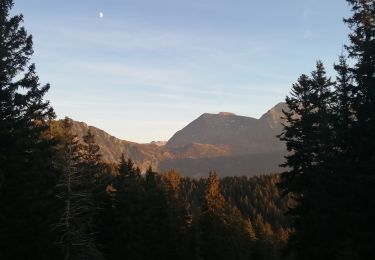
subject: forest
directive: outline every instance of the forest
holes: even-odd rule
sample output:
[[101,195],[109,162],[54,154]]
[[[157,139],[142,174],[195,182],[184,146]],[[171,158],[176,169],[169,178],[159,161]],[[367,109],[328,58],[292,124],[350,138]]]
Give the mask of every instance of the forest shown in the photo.
[[279,138],[286,143],[288,154],[285,159],[284,172],[254,177],[232,177],[218,178],[216,172],[210,172],[208,178],[188,178],[175,171],[157,173],[151,167],[143,174],[130,158],[120,157],[117,164],[104,163],[94,136],[89,130],[82,140],[71,132],[71,119],[57,120],[53,107],[44,97],[51,86],[41,84],[34,64],[30,62],[33,52],[33,39],[23,26],[23,15],[11,15],[13,0],[1,0],[0,6],[0,260],[35,259],[93,260],[98,259],[304,259],[372,259],[375,240],[375,105],[375,0],[347,0],[353,15],[344,19],[350,30],[349,41],[334,67],[335,79],[328,76],[323,62],[318,61],[313,71],[298,78],[286,100],[289,110],[284,112],[286,122]]

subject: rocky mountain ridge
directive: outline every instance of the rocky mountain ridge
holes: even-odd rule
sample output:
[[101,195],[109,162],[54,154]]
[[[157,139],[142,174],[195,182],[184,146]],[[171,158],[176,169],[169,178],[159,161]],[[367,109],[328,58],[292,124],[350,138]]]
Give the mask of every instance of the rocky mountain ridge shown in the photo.
[[223,112],[216,114],[205,113],[179,131],[175,133],[168,142],[153,142],[146,145],[119,139],[102,130],[84,123],[73,121],[73,132],[81,138],[89,128],[95,136],[105,162],[114,163],[118,161],[122,153],[127,157],[135,161],[136,165],[145,170],[150,166],[159,171],[165,171],[173,168],[185,175],[198,177],[206,174],[211,170],[216,170],[221,176],[236,175],[250,175],[280,171],[279,165],[282,161],[286,150],[285,145],[275,137],[282,131],[282,110],[287,108],[285,103],[279,103],[258,119],[237,115],[227,112]]

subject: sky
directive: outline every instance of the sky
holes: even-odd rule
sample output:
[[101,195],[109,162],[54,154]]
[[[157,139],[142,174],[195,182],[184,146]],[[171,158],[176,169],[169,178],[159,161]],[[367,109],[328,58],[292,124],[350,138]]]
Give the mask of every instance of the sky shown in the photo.
[[143,143],[155,140],[167,140],[177,131],[204,113],[232,112],[236,114],[258,118],[288,95],[292,85],[302,73],[308,74],[313,70],[317,60],[322,60],[333,77],[332,66],[337,60],[347,42],[348,27],[341,20],[351,14],[345,0],[203,0],[16,0],[12,13],[23,13],[26,30],[33,35],[35,53],[33,57],[41,83],[51,83],[51,89],[47,95],[59,118],[69,117],[103,129],[110,134],[122,139]]

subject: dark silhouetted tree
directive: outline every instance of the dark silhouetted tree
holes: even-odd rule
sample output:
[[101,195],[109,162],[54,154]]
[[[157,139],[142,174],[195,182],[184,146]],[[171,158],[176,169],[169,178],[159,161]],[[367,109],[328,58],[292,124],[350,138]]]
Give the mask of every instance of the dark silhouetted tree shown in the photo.
[[[375,226],[372,220],[375,216],[375,194],[373,188],[375,184],[375,40],[375,2],[371,0],[347,0],[354,14],[345,21],[351,29],[349,36],[351,42],[346,48],[354,66],[348,66],[345,56],[341,56],[335,68],[337,75],[334,94],[327,93],[327,99],[319,87],[328,84],[318,84],[319,68],[312,76],[308,98],[304,98],[304,90],[293,87],[291,98],[286,99],[291,112],[286,113],[287,123],[281,139],[285,141],[291,154],[287,156],[286,166],[291,169],[283,174],[281,186],[285,192],[293,194],[298,205],[289,212],[294,218],[294,231],[289,243],[290,248],[298,258],[311,259],[368,259],[372,253],[373,241],[375,241]],[[310,94],[320,91],[320,95]],[[306,110],[307,106],[313,107]],[[324,77],[320,77],[324,83]]]
[[332,135],[332,105],[333,95],[331,89],[333,84],[330,79],[325,76],[326,73],[322,63],[318,62],[315,70],[311,74],[310,78],[304,75],[299,78],[298,83],[293,85],[291,96],[286,99],[289,111],[285,112],[286,122],[283,133],[279,136],[281,140],[286,142],[287,148],[290,154],[286,156],[287,161],[283,166],[290,169],[282,174],[281,187],[285,193],[293,196],[298,205],[288,212],[293,216],[295,231],[290,239],[289,245],[291,250],[296,254],[297,258],[314,259],[319,258],[327,248],[327,244],[323,241],[325,237],[323,233],[327,230],[329,224],[325,218],[330,210],[329,187],[332,183],[332,174],[335,156],[334,149],[334,135]]
[[10,16],[10,10],[13,5],[13,0],[2,0],[0,4],[0,166],[0,250],[2,259],[49,259],[57,257],[53,244],[54,238],[50,227],[54,220],[55,205],[54,190],[56,176],[52,166],[54,140],[47,135],[48,123],[54,117],[54,113],[48,101],[42,100],[49,88],[49,84],[41,86],[35,70],[35,65],[29,63],[33,50],[32,38],[22,26],[23,20],[23,15]]
[[62,172],[57,188],[59,189],[58,197],[64,205],[60,220],[56,225],[61,234],[59,240],[59,244],[62,248],[64,259],[68,260],[83,259],[103,259],[102,255],[97,245],[96,238],[96,228],[94,218],[98,213],[97,202],[95,199],[96,185],[96,180],[103,170],[100,164],[99,148],[95,143],[94,137],[89,130],[84,137],[84,143],[82,143],[76,135],[72,134],[72,124],[71,119],[66,118],[62,123],[62,130],[61,142],[62,146],[61,151],[61,156],[58,164]]
[[107,240],[102,242],[107,244],[106,252],[110,259],[123,259],[124,257],[128,259],[142,259],[143,242],[142,239],[142,225],[144,201],[143,186],[140,171],[129,158],[127,161],[122,154],[116,175],[112,178],[111,187],[108,192],[112,206],[108,209],[111,213],[111,218],[104,228],[110,231],[107,236]]
[[346,136],[350,139],[343,149],[347,152],[342,160],[345,176],[345,182],[348,188],[346,199],[347,201],[346,216],[351,216],[345,221],[349,227],[345,244],[347,244],[363,259],[368,258],[372,253],[373,244],[372,241],[375,241],[375,225],[373,220],[375,216],[375,129],[375,18],[375,2],[372,0],[347,0],[352,9],[353,15],[349,18],[345,20],[352,32],[349,35],[350,43],[346,48],[350,58],[354,61],[354,65],[350,67],[351,76],[353,77],[353,83],[351,89],[351,93],[353,100],[350,108],[353,114],[354,121],[348,129]]

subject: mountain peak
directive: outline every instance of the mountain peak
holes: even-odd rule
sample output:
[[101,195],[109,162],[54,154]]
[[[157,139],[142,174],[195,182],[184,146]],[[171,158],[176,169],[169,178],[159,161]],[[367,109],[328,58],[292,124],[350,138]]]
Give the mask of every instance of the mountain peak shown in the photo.
[[112,163],[118,162],[122,154],[133,159],[136,165],[144,171],[151,165],[155,170],[166,171],[173,168],[191,176],[199,176],[213,169],[219,169],[223,175],[252,174],[256,173],[277,171],[285,152],[285,144],[275,137],[282,132],[282,110],[287,110],[286,103],[280,103],[272,108],[259,119],[237,115],[229,112],[211,113],[203,114],[176,133],[166,144],[162,141],[155,141],[148,144],[140,144],[118,139],[97,128],[89,126],[82,122],[74,122],[72,131],[80,137],[84,136],[90,128],[101,150],[103,160]]
[[235,114],[230,112],[220,112],[219,115],[222,116],[235,116]]
[[279,103],[259,119],[243,116],[239,116],[229,112],[221,112],[217,114],[206,113],[201,116],[173,135],[166,145],[167,148],[172,148],[184,146],[192,143],[196,143],[214,145],[224,145],[233,148],[231,151],[235,154],[252,154],[284,149],[283,144],[275,136],[280,134],[282,125],[280,124],[281,116],[281,112],[284,107],[284,103]]
[[277,128],[281,127],[281,124],[279,123],[284,123],[283,114],[283,110],[286,111],[288,110],[288,107],[286,103],[284,102],[280,102],[269,110],[263,115],[261,117],[259,120],[262,121],[267,122],[268,125],[272,128]]
[[231,112],[221,112],[217,113],[205,113],[200,116],[203,117],[210,117],[208,118],[222,117],[237,116],[237,115]]

